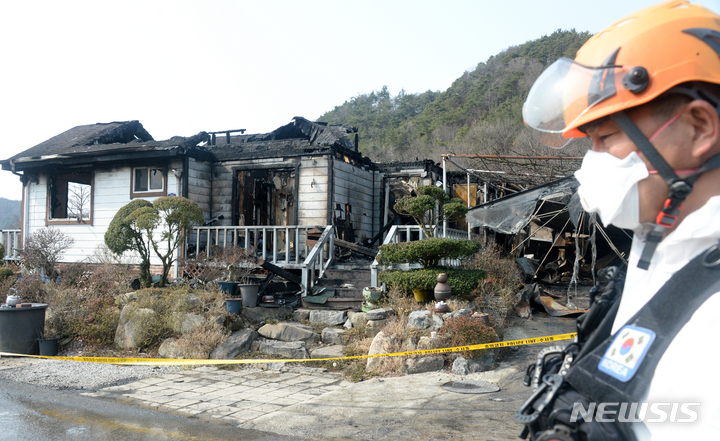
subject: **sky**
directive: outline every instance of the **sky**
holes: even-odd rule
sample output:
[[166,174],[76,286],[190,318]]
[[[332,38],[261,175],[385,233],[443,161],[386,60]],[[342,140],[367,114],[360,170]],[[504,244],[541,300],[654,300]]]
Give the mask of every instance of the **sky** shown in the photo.
[[[356,96],[387,86],[391,94],[446,90],[459,76],[502,50],[547,35],[559,29],[598,32],[621,17],[656,2],[652,0],[435,0],[326,0],[91,1],[3,1],[0,6],[0,159],[6,159],[76,126],[103,122],[139,120],[156,141],[208,131],[246,129],[248,133],[266,133],[290,122],[293,117],[300,116],[313,120]],[[0,197],[20,200],[22,187],[17,176],[0,170]],[[694,1],[720,14],[720,0],[699,0]]]

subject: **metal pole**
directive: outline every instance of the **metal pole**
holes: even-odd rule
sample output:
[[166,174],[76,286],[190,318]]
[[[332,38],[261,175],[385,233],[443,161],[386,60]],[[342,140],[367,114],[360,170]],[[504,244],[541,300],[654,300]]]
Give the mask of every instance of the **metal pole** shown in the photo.
[[[443,190],[447,196],[447,182],[446,161],[446,156],[444,155],[442,156],[443,174]],[[443,237],[446,237],[447,233],[447,222],[445,218],[443,218]]]

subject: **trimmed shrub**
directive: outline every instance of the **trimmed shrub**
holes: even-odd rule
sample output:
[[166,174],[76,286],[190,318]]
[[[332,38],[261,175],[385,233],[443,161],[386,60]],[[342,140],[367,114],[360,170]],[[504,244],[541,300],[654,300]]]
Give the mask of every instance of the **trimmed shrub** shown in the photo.
[[479,282],[485,278],[488,274],[483,270],[457,270],[449,268],[438,268],[436,267],[405,271],[393,269],[382,271],[379,275],[379,280],[387,285],[391,288],[396,288],[404,290],[409,293],[413,289],[428,290],[432,291],[437,283],[437,276],[441,273],[446,273],[448,276],[448,283],[452,290],[452,294],[459,297],[464,297],[477,288]]
[[441,259],[458,259],[475,254],[480,250],[480,243],[468,240],[440,238],[429,238],[424,240],[407,242],[386,244],[379,247],[379,252],[377,259],[380,264],[411,263],[420,263],[426,268],[436,267]]

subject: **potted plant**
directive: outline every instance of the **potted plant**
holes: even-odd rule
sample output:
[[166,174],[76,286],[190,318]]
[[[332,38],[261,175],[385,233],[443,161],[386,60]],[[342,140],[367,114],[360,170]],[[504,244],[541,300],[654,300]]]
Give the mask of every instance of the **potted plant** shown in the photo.
[[259,260],[253,247],[246,249],[238,247],[234,248],[216,249],[214,253],[214,257],[216,264],[224,269],[224,277],[218,283],[223,291],[228,293],[230,297],[226,301],[229,312],[239,313],[240,303],[238,299],[232,297],[237,295],[237,290],[239,289],[242,301],[242,305],[246,307],[255,307],[257,303],[257,297],[259,286],[258,284],[250,282],[250,277],[257,266]]

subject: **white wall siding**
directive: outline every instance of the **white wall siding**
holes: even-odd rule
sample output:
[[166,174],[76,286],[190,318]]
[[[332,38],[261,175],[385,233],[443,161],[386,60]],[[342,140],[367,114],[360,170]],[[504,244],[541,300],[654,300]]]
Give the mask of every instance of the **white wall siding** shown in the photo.
[[[62,255],[61,262],[78,262],[92,257],[98,247],[104,244],[104,236],[110,223],[119,209],[130,202],[131,167],[115,167],[117,168],[95,169],[93,192],[93,225],[80,223],[67,225],[49,225],[74,238],[74,244]],[[29,214],[27,236],[46,226],[47,184],[46,176],[42,175],[37,184],[30,183]],[[167,178],[168,193],[177,193],[180,183],[173,172],[169,171]],[[154,255],[151,259],[151,264],[156,265],[162,264]],[[134,263],[138,263],[139,259],[129,253],[128,257]],[[172,164],[170,168],[181,168],[180,162]],[[151,203],[159,197],[145,198]]]

